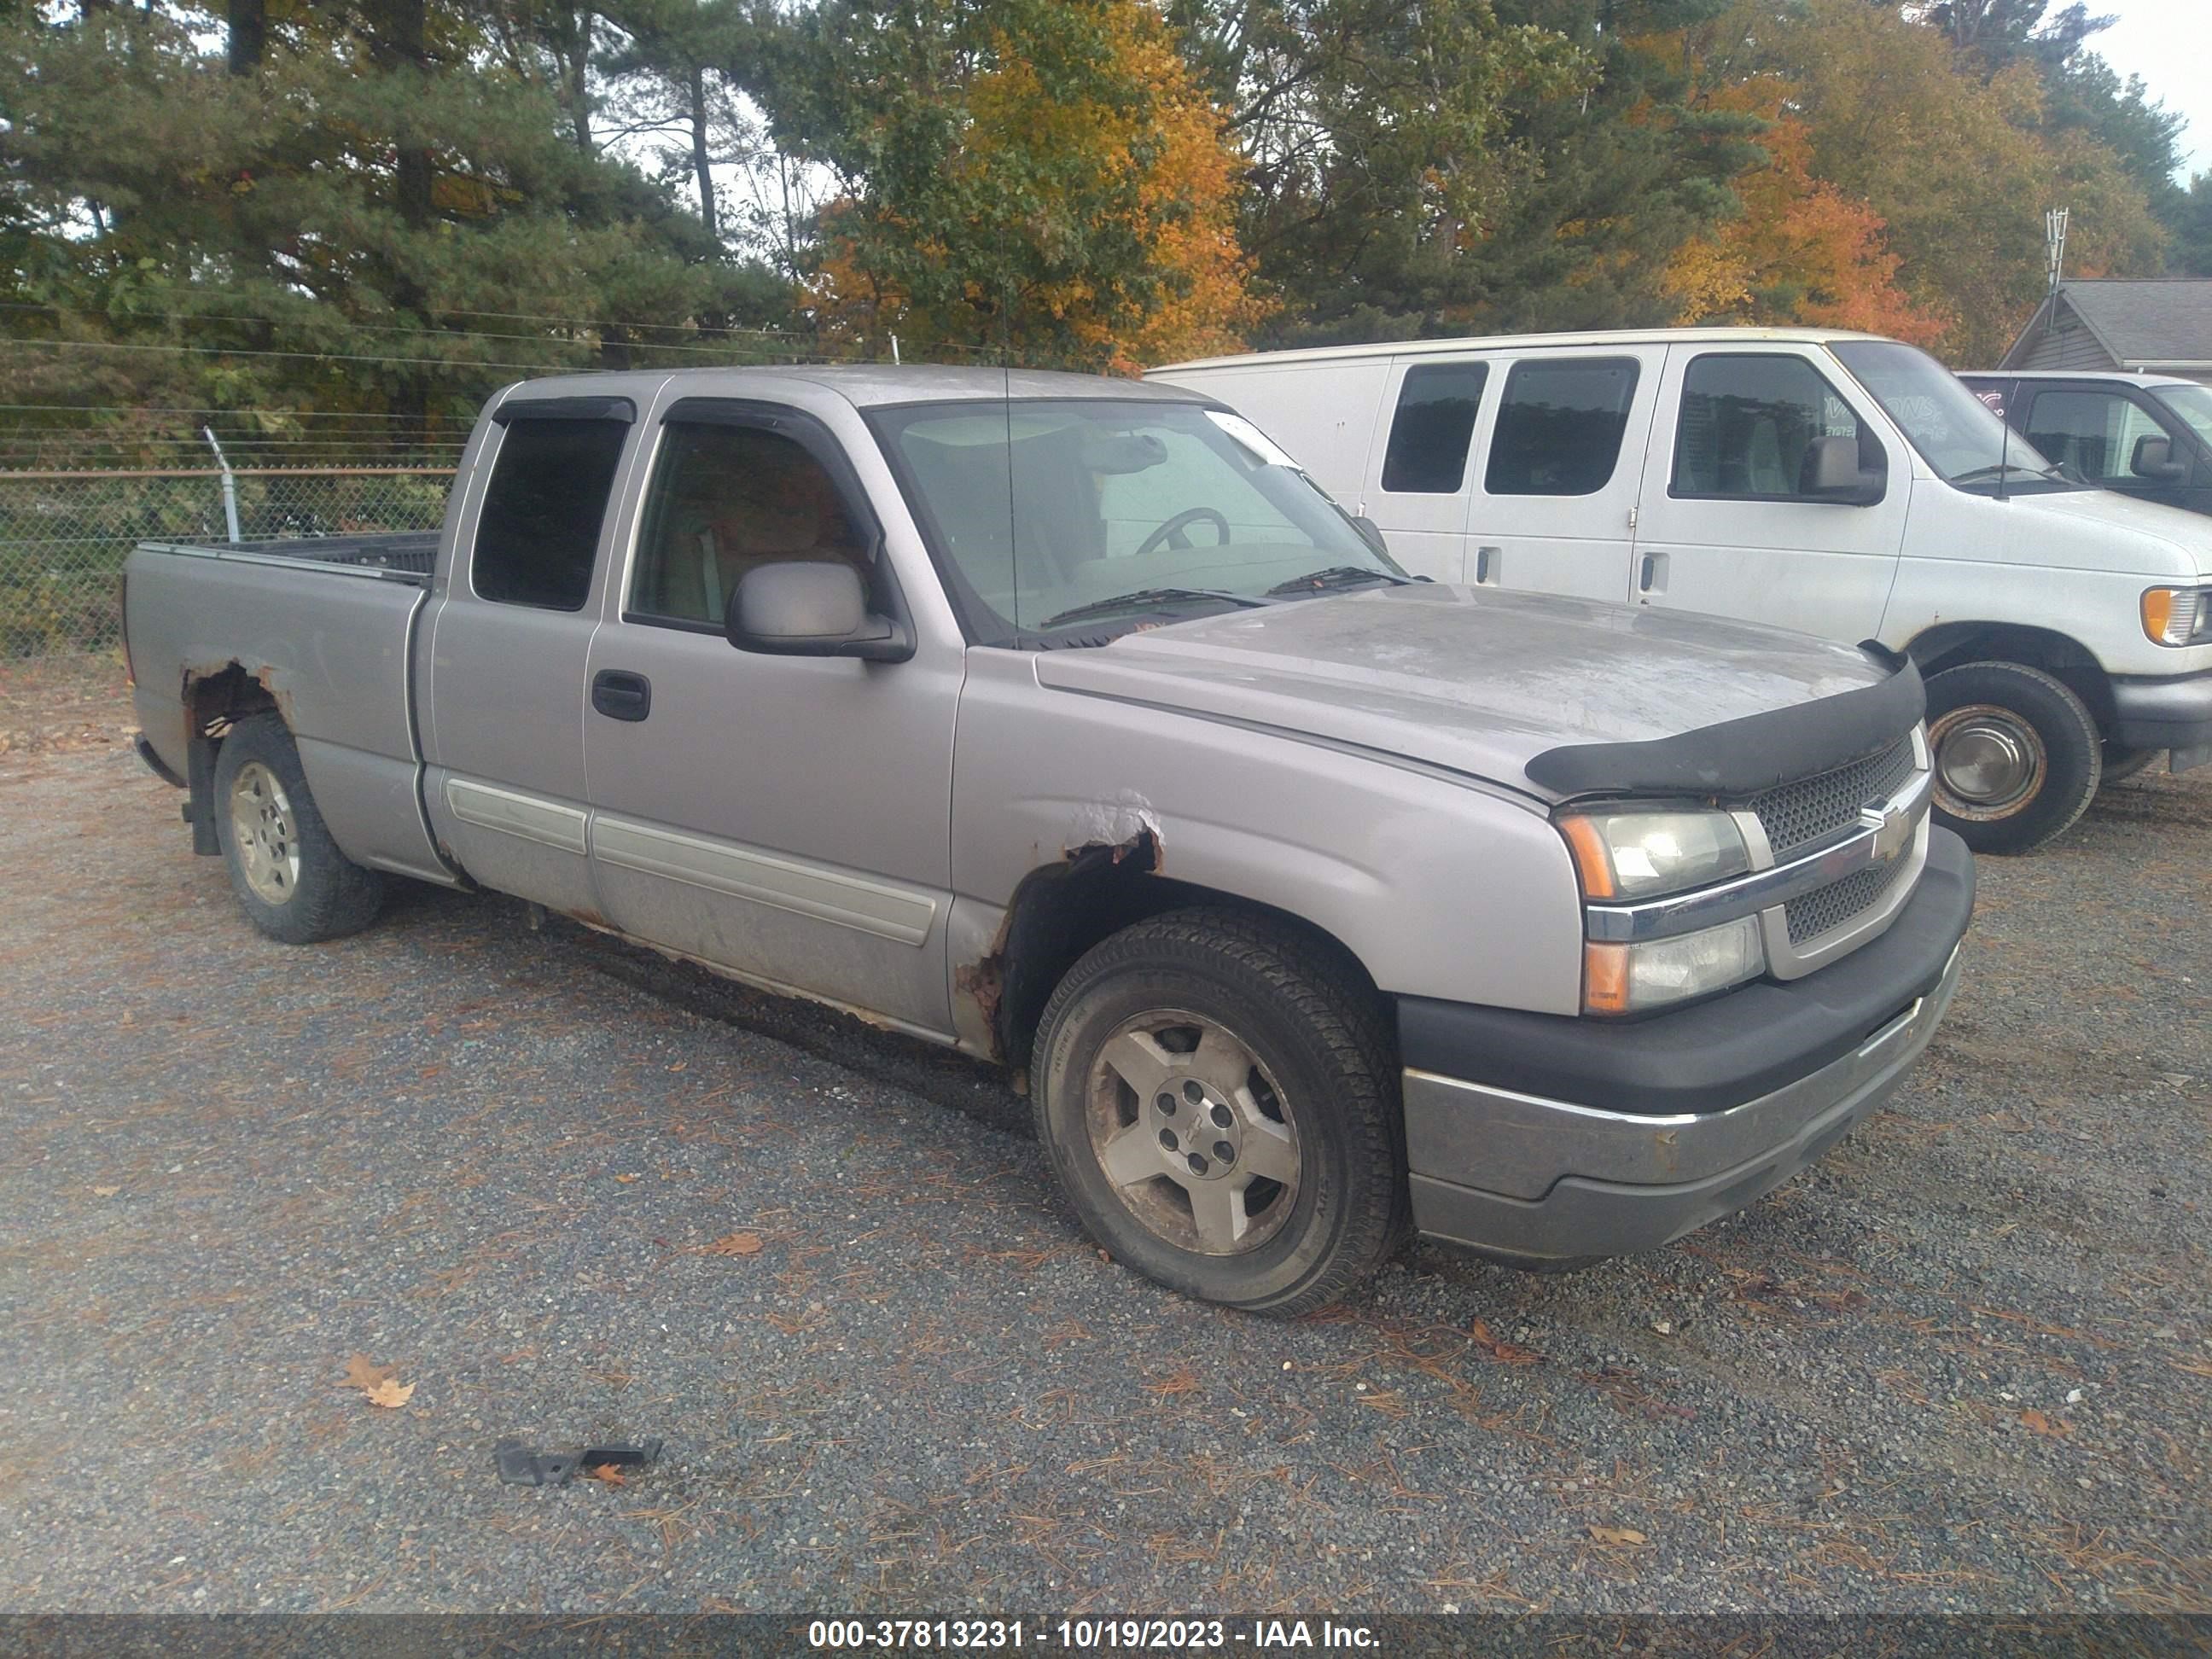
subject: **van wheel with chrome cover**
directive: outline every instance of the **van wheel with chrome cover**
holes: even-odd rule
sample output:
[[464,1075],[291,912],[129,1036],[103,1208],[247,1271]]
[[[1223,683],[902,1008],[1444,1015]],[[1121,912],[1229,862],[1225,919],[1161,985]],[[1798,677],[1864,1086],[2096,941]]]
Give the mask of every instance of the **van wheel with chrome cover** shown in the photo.
[[293,739],[278,715],[260,714],[239,721],[222,740],[213,775],[217,835],[234,894],[251,921],[270,937],[291,944],[313,943],[357,932],[373,920],[382,901],[382,877],[349,860],[331,837],[309,792]]
[[1085,954],[1054,991],[1041,1022],[1032,1069],[1038,1132],[1061,1184],[1090,1234],[1113,1258],[1182,1293],[1255,1312],[1291,1316],[1327,1304],[1361,1281],[1400,1244],[1410,1224],[1395,1045],[1377,1000],[1328,946],[1285,926],[1231,910],[1187,909],[1127,927]]
[[1958,833],[1976,853],[2027,853],[2048,842],[2077,820],[2099,787],[2103,746],[2094,720],[2079,696],[2057,678],[2041,670],[2013,662],[1971,663],[1936,674],[1927,683],[1928,733],[1933,768],[1933,801],[1938,821]]

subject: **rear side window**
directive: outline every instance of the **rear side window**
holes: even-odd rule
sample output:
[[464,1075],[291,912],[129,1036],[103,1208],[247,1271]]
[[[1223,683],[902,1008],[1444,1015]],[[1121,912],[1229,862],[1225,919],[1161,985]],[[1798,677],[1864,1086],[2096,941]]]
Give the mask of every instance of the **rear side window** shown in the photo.
[[1792,355],[1702,355],[1690,364],[1685,374],[1670,493],[1676,496],[1726,499],[1791,499],[1809,495],[1805,470],[1812,441],[1821,436],[1848,436],[1865,447],[1857,417],[1847,404],[1807,362]]
[[1455,494],[1462,488],[1470,442],[1486,376],[1486,366],[1479,362],[1415,366],[1407,371],[1394,417],[1382,474],[1382,489],[1394,493]]
[[1484,487],[1492,495],[1569,496],[1592,494],[1606,486],[1615,470],[1639,371],[1633,358],[1586,358],[1518,362],[1509,374],[1493,437]]
[[580,611],[588,597],[599,533],[629,423],[616,419],[518,418],[505,428],[479,517],[471,567],[473,592],[482,599],[557,611]]

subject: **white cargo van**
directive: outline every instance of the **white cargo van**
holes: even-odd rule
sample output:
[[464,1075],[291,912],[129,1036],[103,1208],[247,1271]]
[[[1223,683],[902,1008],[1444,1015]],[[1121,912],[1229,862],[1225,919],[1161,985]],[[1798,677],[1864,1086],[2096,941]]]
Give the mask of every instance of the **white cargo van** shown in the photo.
[[1348,510],[1373,520],[1407,569],[1441,581],[1729,615],[1909,653],[1926,678],[1938,813],[1980,851],[2027,851],[2073,823],[2103,780],[2136,771],[2163,750],[2176,771],[2212,760],[2212,520],[2093,489],[2062,475],[1930,356],[1895,341],[1822,330],[1677,329],[1425,342],[1259,354],[1171,365],[1149,376],[1201,391],[1239,409],[1291,453]]

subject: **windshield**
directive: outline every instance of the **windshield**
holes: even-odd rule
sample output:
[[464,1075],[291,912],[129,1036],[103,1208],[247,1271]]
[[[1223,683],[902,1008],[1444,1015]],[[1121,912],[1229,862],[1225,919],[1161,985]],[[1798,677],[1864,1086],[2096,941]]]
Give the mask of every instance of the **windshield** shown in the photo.
[[1963,489],[1994,491],[2002,476],[2006,489],[2041,491],[2083,487],[2061,477],[2047,459],[2011,430],[1966,386],[1934,358],[1917,348],[1893,342],[1838,341],[1828,348],[1899,427],[1917,452],[1946,482]]
[[2192,385],[2160,386],[2152,389],[2151,395],[2193,428],[2200,439],[2212,445],[2212,388]]
[[[1321,592],[1407,578],[1285,454],[1241,416],[1198,405],[1103,398],[940,403],[875,410],[870,416],[974,636],[990,643],[1070,631],[1090,640],[1161,616],[1204,615],[1224,605],[1272,603]],[[1321,577],[1295,595],[1270,591],[1306,577]]]

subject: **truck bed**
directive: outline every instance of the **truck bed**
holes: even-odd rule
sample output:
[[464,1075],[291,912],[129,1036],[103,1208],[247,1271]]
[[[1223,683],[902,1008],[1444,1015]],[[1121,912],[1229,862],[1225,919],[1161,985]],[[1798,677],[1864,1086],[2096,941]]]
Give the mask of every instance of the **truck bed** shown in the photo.
[[434,568],[440,532],[431,531],[364,535],[232,542],[146,542],[139,544],[143,551],[257,563],[276,563],[307,568],[344,569],[348,574],[374,576],[426,586]]

